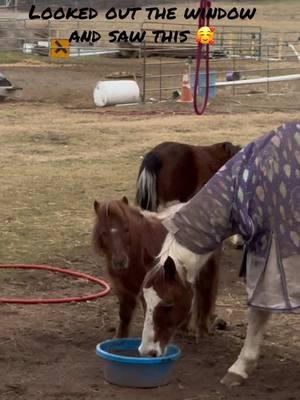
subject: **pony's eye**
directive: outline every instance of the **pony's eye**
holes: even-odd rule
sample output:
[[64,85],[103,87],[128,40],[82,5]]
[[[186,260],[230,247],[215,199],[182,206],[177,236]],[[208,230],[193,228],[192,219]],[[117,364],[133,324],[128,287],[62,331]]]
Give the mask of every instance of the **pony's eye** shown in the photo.
[[125,227],[124,230],[125,233],[129,233],[129,227]]

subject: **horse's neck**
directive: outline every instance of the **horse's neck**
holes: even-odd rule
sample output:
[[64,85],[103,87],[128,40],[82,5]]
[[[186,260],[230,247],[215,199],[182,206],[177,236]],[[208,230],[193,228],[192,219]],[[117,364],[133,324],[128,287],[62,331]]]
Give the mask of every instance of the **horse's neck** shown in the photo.
[[170,237],[174,235],[168,235],[170,240],[173,240],[168,255],[175,260],[177,271],[182,280],[188,282],[193,285],[195,282],[199,273],[213,253],[214,252],[208,252],[204,254],[197,254],[182,246],[173,238]]

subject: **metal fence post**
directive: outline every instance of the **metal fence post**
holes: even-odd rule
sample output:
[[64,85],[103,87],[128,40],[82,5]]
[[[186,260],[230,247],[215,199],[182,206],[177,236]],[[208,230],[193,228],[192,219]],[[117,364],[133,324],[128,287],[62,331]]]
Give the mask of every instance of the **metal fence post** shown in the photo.
[[259,34],[259,39],[258,44],[259,48],[258,52],[259,60],[261,60],[262,54],[261,48],[262,44],[262,30],[260,26],[259,31],[260,29],[258,36]]
[[143,43],[143,89],[142,102],[145,103],[146,97],[146,49],[145,40]]
[[48,20],[48,46],[49,52],[48,56],[50,57],[51,53],[51,31],[50,24],[50,20]]
[[[234,56],[232,60],[233,60],[233,62],[232,71],[235,72],[236,66],[236,60]],[[235,86],[233,83],[232,88],[232,93],[234,97],[235,94],[235,89],[236,91]]]
[[267,46],[267,79],[268,77],[267,84],[267,92],[269,95],[270,87],[269,79],[270,75],[270,62],[269,57],[270,53],[269,50],[269,46]]
[[159,100],[162,101],[162,58],[160,53],[160,57],[159,72],[159,76],[160,74],[159,81]]

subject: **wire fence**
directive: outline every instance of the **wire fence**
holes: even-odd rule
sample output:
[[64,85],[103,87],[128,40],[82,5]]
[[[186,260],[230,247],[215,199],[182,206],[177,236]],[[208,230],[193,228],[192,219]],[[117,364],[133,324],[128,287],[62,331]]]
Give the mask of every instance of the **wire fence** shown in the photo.
[[[183,73],[188,69],[192,79],[195,72],[191,61],[196,54],[195,32],[191,32],[191,24],[166,22],[162,23],[146,21],[122,21],[122,25],[100,18],[94,21],[51,21],[41,22],[32,21],[27,18],[2,18],[0,22],[0,55],[9,52],[20,54],[37,54],[41,56],[48,56],[51,49],[51,38],[68,38],[72,31],[94,30],[101,33],[101,41],[94,43],[71,43],[70,57],[83,56],[88,59],[90,55],[94,56],[92,63],[101,63],[101,54],[118,56],[128,58],[139,58],[139,73],[135,72],[141,88],[143,100],[154,99],[161,101],[172,98],[174,91],[181,91]],[[215,43],[210,49],[210,68],[217,82],[223,81],[229,72],[238,72],[242,79],[266,77],[299,73],[300,49],[299,33],[295,31],[285,32],[284,39],[275,32],[264,32],[260,26],[253,26],[249,27],[241,26],[222,25],[216,26]],[[155,43],[152,33],[159,30],[171,33],[190,30],[185,43]],[[122,41],[118,43],[110,41],[110,33],[115,29],[126,32],[145,33],[144,39],[139,43]],[[281,84],[268,82],[258,85],[260,93],[268,93],[298,90],[298,85],[292,82]],[[245,88],[233,86],[218,89],[218,96],[222,93],[236,95],[245,93]],[[248,93],[254,90],[248,87]]]
[[[147,54],[152,54],[157,49],[164,49],[170,53],[166,55],[174,55],[179,49],[179,56],[183,56],[182,48],[186,48],[186,56],[194,56],[195,32],[190,24],[182,23],[182,24],[166,22],[162,23],[146,21],[115,21],[99,18],[93,21],[71,20],[67,22],[62,20],[34,21],[24,18],[0,18],[0,50],[15,51],[23,51],[24,46],[35,44],[39,41],[47,41],[48,45],[44,43],[40,46],[49,47],[51,38],[60,38],[69,39],[72,32],[76,31],[80,35],[85,31],[95,31],[101,35],[100,41],[73,41],[72,46],[76,48],[90,46],[110,50],[122,48],[124,56],[142,56],[142,49],[153,50]],[[259,25],[250,27],[224,25],[216,26],[215,37],[215,44],[212,49],[216,57],[248,57],[263,58],[268,57],[278,59],[299,55],[298,47],[300,42],[298,32],[285,32],[284,39],[274,36],[272,32],[264,33]],[[156,44],[154,32],[164,31],[167,38],[164,42],[159,39]],[[176,37],[175,32],[186,32],[186,40],[181,44]],[[268,47],[268,55],[266,50]]]
[[[228,78],[233,81],[231,85],[229,80],[227,87],[217,88],[218,92],[218,96],[238,95],[247,93],[256,95],[260,93],[263,94],[290,93],[300,91],[300,83],[290,82],[273,82],[267,81],[263,83],[258,82],[254,91],[252,83],[246,86],[237,86],[235,80],[231,78],[235,73],[239,80],[262,78],[270,78],[278,76],[299,74],[299,62],[293,59],[277,60],[268,58],[264,59],[250,59],[238,57],[223,59],[216,59],[212,58],[210,61],[210,73],[213,78],[211,85],[213,88],[216,82],[225,82]],[[144,101],[151,100],[163,101],[171,98],[182,90],[182,79],[184,74],[188,72],[190,76],[191,90],[193,89],[193,85],[195,74],[195,63],[185,59],[174,59],[168,60],[164,57],[148,58],[145,53],[143,61],[143,70],[141,86]],[[205,77],[203,71],[200,75],[200,94],[205,85]],[[267,53],[272,49],[263,49]]]

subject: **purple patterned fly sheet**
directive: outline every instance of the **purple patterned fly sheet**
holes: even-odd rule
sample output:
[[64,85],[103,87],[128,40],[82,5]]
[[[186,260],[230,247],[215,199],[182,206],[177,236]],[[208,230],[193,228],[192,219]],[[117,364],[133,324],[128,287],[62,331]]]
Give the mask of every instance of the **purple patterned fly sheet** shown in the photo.
[[214,249],[227,237],[240,232],[247,244],[247,288],[249,305],[279,311],[300,311],[300,121],[285,124],[249,144],[224,165],[204,187],[184,206],[172,217],[164,221],[165,227],[172,232],[179,243],[197,254],[206,253]]

